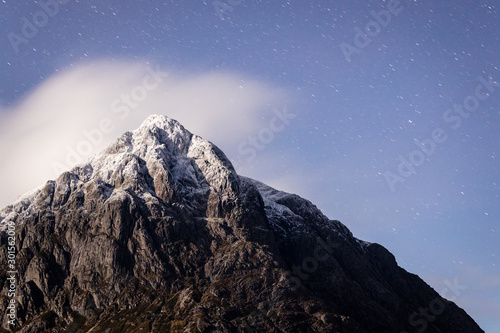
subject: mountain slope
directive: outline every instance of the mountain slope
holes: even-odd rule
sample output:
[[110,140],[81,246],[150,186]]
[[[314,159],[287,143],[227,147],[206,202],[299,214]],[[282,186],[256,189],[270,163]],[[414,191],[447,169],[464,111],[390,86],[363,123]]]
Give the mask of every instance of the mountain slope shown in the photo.
[[[473,320],[454,304],[443,299],[419,278],[398,267],[393,255],[381,246],[356,239],[345,226],[324,216],[312,203],[298,196],[278,191],[257,181],[237,175],[230,162],[216,146],[184,129],[178,122],[163,116],[151,116],[136,131],[126,133],[84,165],[80,165],[0,211],[0,227],[4,240],[8,220],[15,222],[17,239],[17,262],[19,294],[18,315],[20,332],[379,332],[415,332],[425,328],[427,332],[483,332]],[[8,288],[6,256],[2,256],[0,278],[3,296]],[[437,310],[433,316],[414,315],[420,308]],[[9,328],[5,319],[2,327]],[[1,249],[6,252],[5,240]]]

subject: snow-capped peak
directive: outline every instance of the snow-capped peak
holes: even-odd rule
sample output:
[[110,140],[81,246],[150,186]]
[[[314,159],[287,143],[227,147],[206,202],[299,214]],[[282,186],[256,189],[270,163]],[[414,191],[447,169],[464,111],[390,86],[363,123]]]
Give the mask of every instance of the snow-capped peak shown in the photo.
[[[49,185],[63,192],[86,191],[90,188],[103,187],[103,201],[128,189],[137,190],[147,198],[155,198],[167,201],[175,201],[187,207],[203,199],[208,193],[213,192],[222,197],[233,196],[238,190],[238,177],[227,157],[212,143],[191,133],[175,120],[162,115],[151,115],[134,132],[126,132],[113,143],[85,163],[77,166],[68,172],[64,173]],[[12,213],[27,214],[34,209],[33,204],[39,201],[43,202],[48,201],[52,203],[52,199],[37,200],[38,196],[47,193],[43,190],[0,211],[0,229],[4,229],[5,219],[13,217]]]

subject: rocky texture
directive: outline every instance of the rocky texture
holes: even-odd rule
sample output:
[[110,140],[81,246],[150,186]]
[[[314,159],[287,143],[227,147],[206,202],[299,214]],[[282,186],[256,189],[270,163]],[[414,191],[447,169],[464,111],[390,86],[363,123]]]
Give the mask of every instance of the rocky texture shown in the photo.
[[[133,133],[126,133],[88,163],[77,167],[0,211],[0,229],[5,231],[7,220],[16,223],[19,298],[18,315],[20,332],[366,332],[416,332],[426,324],[426,332],[483,332],[473,320],[453,303],[443,299],[418,277],[398,267],[393,255],[380,245],[357,240],[343,224],[328,219],[310,202],[297,196],[278,191],[254,180],[238,176],[226,157],[216,146],[187,131],[178,122],[163,116],[151,116]],[[1,255],[0,281],[4,305],[6,297],[6,257]],[[412,313],[433,305],[440,313],[426,320]]]

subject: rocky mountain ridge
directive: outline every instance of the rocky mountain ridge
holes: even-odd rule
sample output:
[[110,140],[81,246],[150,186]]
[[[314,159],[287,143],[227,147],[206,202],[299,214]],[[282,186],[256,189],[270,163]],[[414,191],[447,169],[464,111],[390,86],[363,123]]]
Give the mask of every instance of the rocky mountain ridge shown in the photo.
[[[222,151],[211,143],[191,133],[176,121],[164,116],[150,116],[136,131],[125,133],[106,149],[86,163],[76,167],[0,211],[0,228],[4,253],[7,224],[10,220],[16,224],[18,281],[19,291],[16,329],[20,332],[378,332],[483,332],[467,314],[453,303],[443,299],[421,279],[397,266],[394,256],[380,245],[357,240],[342,223],[327,218],[310,202],[298,196],[279,191],[257,181],[238,175]],[[1,256],[0,282],[4,302],[8,285],[6,256]],[[417,311],[438,304],[440,313],[426,317]],[[4,329],[11,329],[5,319],[1,324]]]

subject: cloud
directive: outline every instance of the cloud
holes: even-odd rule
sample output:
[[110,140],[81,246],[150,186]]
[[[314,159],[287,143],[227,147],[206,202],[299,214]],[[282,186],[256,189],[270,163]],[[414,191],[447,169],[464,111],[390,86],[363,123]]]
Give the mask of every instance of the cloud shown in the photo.
[[231,149],[248,135],[265,126],[273,108],[287,104],[287,92],[277,87],[238,74],[223,72],[202,73],[189,76],[181,76],[156,65],[133,62],[118,63],[100,61],[75,67],[57,74],[47,79],[25,98],[14,105],[0,111],[0,151],[4,163],[0,164],[0,182],[3,186],[0,196],[0,207],[7,205],[19,196],[50,179],[56,178],[60,172],[86,160],[109,144],[125,131],[136,129],[148,115],[156,113],[166,115],[179,121],[190,131],[216,143],[224,150]]

